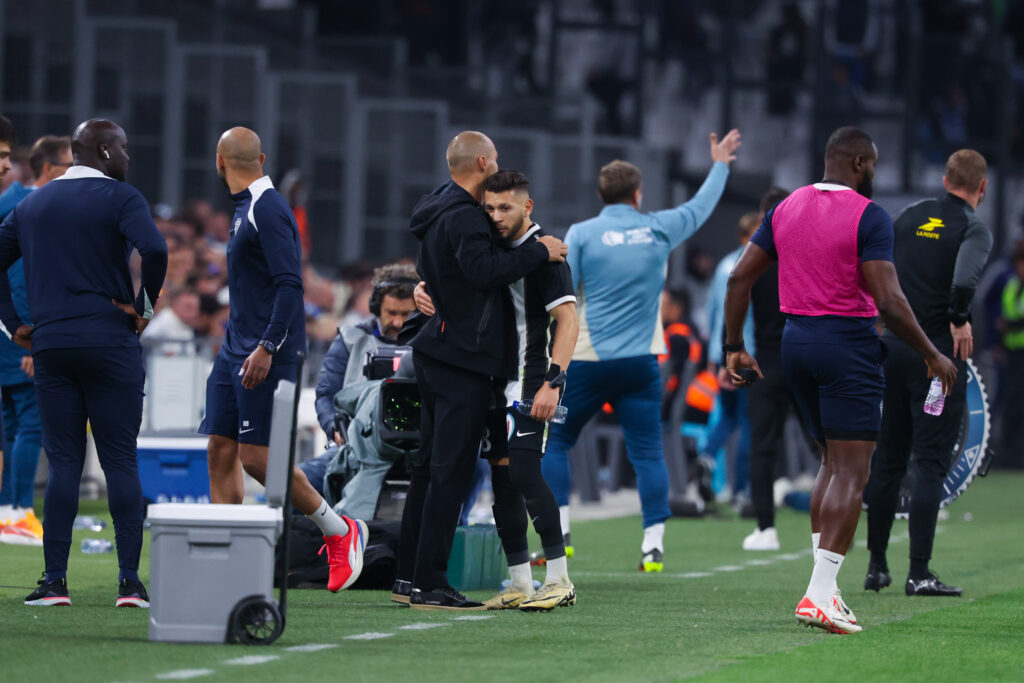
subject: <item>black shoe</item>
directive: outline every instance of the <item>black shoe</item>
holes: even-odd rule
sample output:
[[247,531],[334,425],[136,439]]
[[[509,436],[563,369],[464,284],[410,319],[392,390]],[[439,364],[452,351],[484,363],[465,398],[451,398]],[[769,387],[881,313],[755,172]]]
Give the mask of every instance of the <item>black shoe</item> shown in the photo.
[[130,607],[147,608],[150,606],[148,593],[141,581],[136,581],[128,579],[124,579],[119,582],[118,595],[115,605],[117,607]]
[[943,583],[933,574],[929,572],[929,576],[920,580],[915,580],[908,578],[904,588],[907,596],[960,596],[963,592],[961,588],[947,585]]
[[69,597],[66,579],[63,578],[55,581],[47,582],[44,577],[37,582],[39,587],[26,597],[24,604],[35,606],[71,606],[71,601]]
[[391,601],[393,602],[407,605],[410,604],[410,598],[412,591],[412,585],[410,581],[400,580],[396,580],[393,585],[391,593]]
[[411,609],[430,610],[451,610],[472,611],[485,610],[486,608],[483,603],[469,600],[453,588],[446,586],[428,591],[423,591],[413,588],[410,599],[410,605]]
[[880,569],[877,564],[869,562],[867,573],[864,582],[864,589],[878,592],[892,583],[892,579],[891,575],[887,569]]
[[700,496],[706,504],[714,501],[715,497],[712,485],[715,461],[708,456],[698,457],[697,464],[697,489]]

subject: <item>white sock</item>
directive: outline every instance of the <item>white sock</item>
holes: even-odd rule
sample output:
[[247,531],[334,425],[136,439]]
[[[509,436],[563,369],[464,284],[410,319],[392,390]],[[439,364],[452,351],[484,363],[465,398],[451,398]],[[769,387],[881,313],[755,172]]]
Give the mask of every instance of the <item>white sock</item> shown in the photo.
[[559,558],[547,561],[546,566],[546,574],[544,583],[558,583],[565,586],[569,585],[570,582],[567,571],[567,557],[564,555]]
[[339,516],[327,505],[326,501],[322,499],[319,507],[314,513],[307,515],[307,518],[313,521],[321,530],[324,536],[334,536],[332,535],[344,536],[348,534],[349,529],[347,523]]
[[821,532],[813,533],[813,531],[811,535],[812,545],[812,564],[816,562],[816,555],[819,547]]
[[641,549],[643,554],[655,549],[664,551],[663,539],[665,528],[665,523],[657,523],[645,528]]
[[533,580],[529,562],[509,566],[509,572],[511,580],[510,587],[528,595],[533,594]]
[[807,589],[806,594],[816,604],[822,607],[837,588],[837,576],[844,559],[844,555],[818,548],[816,555],[816,559],[810,582]]
[[560,525],[563,537],[570,533],[570,515],[569,513],[570,509],[569,505],[559,506]]

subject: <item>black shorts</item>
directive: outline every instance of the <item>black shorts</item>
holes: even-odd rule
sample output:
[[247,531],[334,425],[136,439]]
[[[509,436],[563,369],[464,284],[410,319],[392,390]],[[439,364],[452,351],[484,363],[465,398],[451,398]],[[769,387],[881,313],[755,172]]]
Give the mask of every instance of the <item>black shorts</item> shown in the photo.
[[515,409],[508,407],[491,411],[488,417],[487,424],[481,446],[481,457],[492,460],[508,457],[510,451],[517,450],[532,451],[542,455],[546,447],[550,425],[536,420],[529,416],[520,414]]

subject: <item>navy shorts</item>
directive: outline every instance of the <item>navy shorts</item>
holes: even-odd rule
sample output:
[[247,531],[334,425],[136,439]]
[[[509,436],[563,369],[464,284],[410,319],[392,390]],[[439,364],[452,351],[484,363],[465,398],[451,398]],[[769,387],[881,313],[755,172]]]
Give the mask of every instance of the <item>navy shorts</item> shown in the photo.
[[207,383],[205,416],[199,428],[200,433],[226,437],[240,443],[265,446],[269,444],[273,397],[274,392],[280,380],[296,381],[296,364],[272,364],[266,379],[254,389],[245,389],[242,385],[242,362],[231,359],[222,351],[217,356]]
[[855,344],[843,344],[822,342],[782,344],[782,363],[804,425],[816,440],[823,442],[828,439],[837,440],[877,441],[881,420],[881,405],[885,386],[884,371],[884,344],[877,337]]

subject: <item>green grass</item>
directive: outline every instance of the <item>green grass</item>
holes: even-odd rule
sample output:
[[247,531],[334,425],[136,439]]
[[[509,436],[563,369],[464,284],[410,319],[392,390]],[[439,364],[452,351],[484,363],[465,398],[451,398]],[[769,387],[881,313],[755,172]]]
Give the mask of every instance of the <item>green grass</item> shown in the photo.
[[[0,588],[0,661],[3,681],[154,681],[158,674],[187,669],[209,669],[212,674],[195,680],[284,681],[479,681],[502,680],[559,681],[668,681],[693,677],[725,681],[826,680],[987,681],[1024,679],[1024,573],[1024,545],[1020,541],[1019,501],[1024,475],[1000,474],[975,482],[941,523],[933,565],[945,579],[966,589],[963,599],[907,598],[901,589],[908,563],[904,521],[896,524],[889,558],[896,584],[878,595],[860,589],[868,554],[861,546],[850,551],[839,582],[865,631],[845,638],[799,627],[791,614],[810,577],[809,526],[806,515],[782,511],[777,522],[783,546],[781,553],[745,554],[738,546],[753,524],[739,519],[673,520],[668,524],[665,574],[638,574],[639,519],[633,518],[575,524],[572,532],[578,555],[569,564],[579,595],[578,605],[547,614],[493,613],[484,621],[456,621],[447,613],[415,612],[389,603],[385,592],[351,591],[337,595],[299,590],[289,594],[288,626],[280,641],[269,647],[148,643],[146,611],[114,609],[116,561],[113,555],[83,555],[78,548],[79,538],[98,535],[77,531],[68,577],[75,606],[68,609],[29,608],[20,604],[42,569],[41,549],[0,546],[0,584],[21,586]],[[278,658],[255,666],[227,665],[227,659],[264,654]],[[285,648],[313,643],[338,645],[316,654],[289,651]],[[394,633],[387,639],[361,641],[344,639],[365,632]],[[401,630],[401,625],[443,623],[431,630]],[[102,512],[102,504],[88,503],[82,512]],[[688,572],[714,572],[703,578],[681,578]],[[725,565],[743,566],[741,571],[712,571]],[[750,560],[774,560],[760,567]]]

